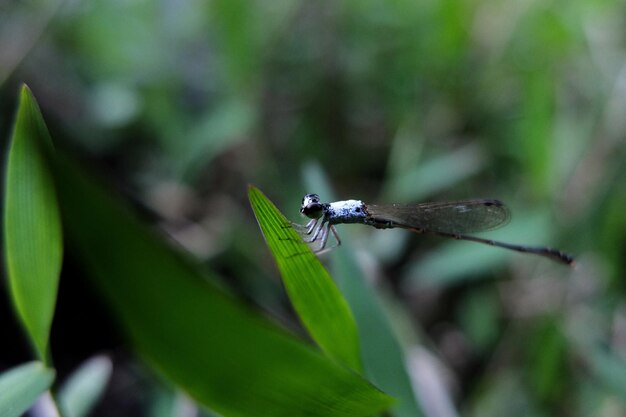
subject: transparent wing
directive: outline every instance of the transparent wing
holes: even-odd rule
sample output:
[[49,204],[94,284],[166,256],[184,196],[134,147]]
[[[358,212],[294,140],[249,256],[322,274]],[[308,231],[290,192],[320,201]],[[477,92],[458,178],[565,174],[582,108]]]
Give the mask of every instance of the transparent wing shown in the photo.
[[370,216],[381,222],[391,222],[393,227],[399,227],[417,229],[433,232],[462,233],[471,233],[494,229],[507,223],[510,219],[510,213],[503,203],[494,199],[473,199],[459,201],[415,204],[417,205],[400,205],[396,204],[390,205],[367,205],[367,210]]

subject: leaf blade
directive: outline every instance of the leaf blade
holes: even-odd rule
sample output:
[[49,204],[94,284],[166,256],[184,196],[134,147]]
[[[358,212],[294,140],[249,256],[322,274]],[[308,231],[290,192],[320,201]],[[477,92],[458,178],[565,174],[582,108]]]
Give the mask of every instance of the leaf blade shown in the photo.
[[332,357],[346,364],[357,371],[361,371],[361,362],[358,331],[349,306],[333,280],[314,254],[282,214],[258,188],[249,186],[250,203],[270,249],[276,261],[289,297],[304,326],[323,351]]
[[210,278],[199,272],[198,266],[155,237],[122,206],[80,171],[66,158],[53,164],[64,218],[70,219],[66,232],[70,246],[79,255],[94,281],[105,297],[143,359],[161,374],[189,393],[194,399],[226,416],[324,416],[329,414],[347,417],[370,415],[386,408],[393,400],[357,374],[329,359],[259,315],[252,312],[210,283]]
[[5,238],[5,251],[11,297],[18,317],[24,326],[39,359],[45,362],[50,328],[54,312],[63,251],[60,218],[54,185],[48,168],[44,162],[42,154],[42,146],[50,146],[50,138],[37,105],[29,89],[25,85],[22,89],[7,165],[4,220]]
[[85,417],[101,397],[109,381],[112,371],[112,361],[107,357],[102,355],[91,358],[86,361],[75,371],[71,375],[63,384],[58,393],[58,402],[64,416],[69,417]]
[[24,413],[37,399],[44,391],[50,387],[54,379],[55,372],[45,367],[43,363],[39,362],[31,362],[13,368],[5,372],[0,375],[0,413],[0,417],[18,417]]
[[[401,341],[394,329],[392,317],[386,309],[382,298],[367,282],[364,269],[359,265],[352,252],[349,235],[344,235],[342,249],[334,253],[333,273],[354,314],[359,330],[364,367],[368,378],[397,399],[387,414],[397,417],[423,416],[422,405],[416,397],[406,364],[407,360]],[[311,163],[306,166],[304,172],[307,188],[334,200],[335,198],[325,174],[318,164]]]

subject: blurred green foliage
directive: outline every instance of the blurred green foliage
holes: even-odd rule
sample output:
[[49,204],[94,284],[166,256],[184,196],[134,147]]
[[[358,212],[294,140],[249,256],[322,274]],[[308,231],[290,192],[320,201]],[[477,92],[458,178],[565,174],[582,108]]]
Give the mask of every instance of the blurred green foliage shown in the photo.
[[[280,213],[258,190],[251,187],[250,197],[262,229],[270,237],[268,225],[279,226],[273,233],[289,230],[297,238],[280,243],[275,236],[267,240],[282,247],[277,258],[288,287],[295,281],[301,288],[291,291],[292,299],[302,321],[327,357],[260,315],[249,310],[243,303],[217,287],[215,278],[200,272],[197,265],[153,235],[120,203],[62,152],[55,152],[36,101],[27,87],[23,87],[6,172],[8,180],[4,226],[8,230],[5,254],[12,289],[11,296],[26,333],[35,342],[37,354],[43,357],[40,346],[48,346],[48,331],[44,335],[24,317],[32,310],[55,303],[61,245],[59,210],[63,218],[63,229],[70,245],[69,253],[80,259],[85,273],[96,286],[135,350],[151,369],[198,402],[227,416],[359,416],[375,414],[388,408],[394,400],[359,375],[360,361],[356,327],[346,302],[315,255],[305,247],[308,257],[287,259],[283,250],[306,246]],[[38,409],[58,408],[63,416],[82,416],[87,414],[105,388],[110,376],[110,361],[104,357],[96,367],[82,368],[67,381],[57,401],[49,394],[34,407]],[[43,382],[26,378],[23,387],[9,391],[0,408],[0,416],[27,408],[41,392]],[[46,259],[55,274],[40,267],[29,271],[12,265],[40,262]],[[0,376],[8,386],[15,379],[13,370]],[[47,308],[37,314],[51,322],[53,309]],[[41,239],[49,239],[48,244],[24,245]],[[23,199],[22,195],[44,196],[48,199]],[[311,271],[308,275],[293,271],[294,267]],[[49,186],[41,190],[45,180]],[[54,289],[49,283],[52,274]],[[300,285],[307,279],[310,285]],[[75,386],[80,378],[80,390]]]
[[0,376],[0,389],[3,395],[0,398],[0,409],[3,417],[16,417],[20,416],[29,409],[31,404],[51,385],[55,375],[54,371],[46,368],[44,364],[40,362],[30,362],[6,371]]
[[[0,4],[0,130],[5,140],[12,124],[18,84],[26,81],[36,94],[55,138],[97,165],[134,198],[158,214],[161,227],[223,277],[223,284],[293,325],[246,198],[246,184],[255,183],[295,222],[301,195],[318,190],[305,188],[315,174],[303,168],[313,160],[332,184],[337,198],[360,198],[366,201],[399,202],[491,196],[507,201],[514,215],[511,225],[488,236],[512,242],[554,245],[578,256],[578,269],[572,270],[542,260],[463,242],[447,242],[396,231],[379,231],[347,226],[338,230],[350,245],[338,251],[354,251],[360,266],[378,292],[393,297],[385,312],[397,327],[407,353],[418,342],[435,354],[449,394],[462,415],[600,415],[625,413],[624,380],[616,370],[624,369],[626,358],[625,272],[626,268],[626,82],[626,2],[618,0],[501,2],[496,0],[356,1],[324,2],[231,0],[162,2],[97,0],[88,2],[5,2]],[[378,321],[372,321],[362,332],[376,332]]]

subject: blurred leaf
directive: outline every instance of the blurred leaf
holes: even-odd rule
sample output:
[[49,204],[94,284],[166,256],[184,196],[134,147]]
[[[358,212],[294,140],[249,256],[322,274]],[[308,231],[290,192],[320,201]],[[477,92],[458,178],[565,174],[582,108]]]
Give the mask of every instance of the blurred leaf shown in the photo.
[[363,360],[367,375],[371,378],[373,382],[398,399],[392,410],[393,415],[397,417],[411,417],[423,415],[418,407],[407,371],[403,349],[393,330],[390,322],[381,304],[373,290],[365,283],[363,271],[359,267],[350,251],[349,242],[345,241],[341,248],[341,252],[335,254],[335,273],[340,284],[340,288],[345,293],[357,319],[363,354]]
[[470,8],[472,3],[459,0],[446,0],[448,1],[434,2],[434,9],[435,13],[433,17],[441,26],[437,28],[437,36],[433,41],[431,47],[433,52],[439,55],[440,62],[445,62],[444,66],[441,71],[455,71],[461,66],[462,60],[467,52],[467,44],[469,40],[469,20],[465,17],[472,12]]
[[250,186],[249,191],[249,199],[264,236],[281,273],[288,294],[300,319],[313,338],[328,355],[358,371],[361,367],[357,326],[348,304],[332,279],[317,257],[276,207],[256,187]]
[[409,369],[415,369],[410,374],[415,391],[425,415],[427,416],[450,417],[460,417],[459,412],[455,409],[452,392],[449,381],[447,380],[448,374],[446,367],[437,356],[427,349],[421,346],[414,346],[408,353],[408,363]]
[[223,48],[222,53],[223,64],[225,67],[223,72],[226,79],[232,87],[241,90],[250,89],[254,76],[254,70],[260,66],[258,62],[260,49],[257,47],[260,40],[258,36],[257,5],[241,0],[219,0],[212,3],[212,18]]
[[[597,237],[592,238],[598,241],[598,251],[603,254],[607,260],[612,260],[611,265],[615,265],[614,270],[611,275],[617,286],[623,288],[624,283],[623,266],[626,263],[624,257],[624,244],[626,233],[626,216],[624,216],[624,207],[626,207],[626,189],[622,186],[626,180],[626,168],[621,168],[625,171],[616,177],[614,186],[606,190],[607,195],[604,209],[602,213],[598,218],[599,225],[594,228]],[[626,167],[626,160],[622,166]]]
[[274,46],[270,43],[276,40],[277,35],[284,36],[283,30],[291,31],[289,16],[297,10],[300,3],[298,0],[277,0],[270,2],[251,2],[243,0],[218,0],[209,3],[209,24],[218,42],[220,74],[223,85],[230,89],[232,93],[248,97],[255,95],[263,76],[257,71],[264,66],[265,55]]
[[437,246],[435,250],[419,257],[408,265],[405,275],[404,288],[410,291],[417,290],[422,286],[446,287],[475,279],[485,278],[483,274],[500,267],[505,264],[506,254],[503,250],[496,248],[482,247],[474,243],[459,241],[455,241]]
[[523,107],[517,128],[518,129],[515,155],[522,159],[525,165],[525,170],[529,173],[535,195],[542,195],[549,191],[549,166],[551,159],[553,129],[553,109],[554,105],[553,88],[554,79],[547,71],[531,71],[526,76],[524,87]]
[[46,368],[44,364],[40,362],[31,362],[20,366],[0,374],[0,417],[17,417],[22,415],[53,382],[55,373],[53,370]]
[[567,341],[560,329],[560,324],[555,318],[549,317],[542,321],[536,329],[530,334],[530,340],[525,341],[528,345],[528,351],[529,357],[527,361],[529,365],[526,369],[530,379],[531,386],[535,392],[534,397],[545,403],[557,401],[562,394],[567,391],[567,383],[569,376],[566,372],[568,346]]
[[408,170],[402,173],[396,173],[395,177],[390,178],[390,184],[384,198],[395,203],[409,203],[418,201],[425,197],[450,187],[478,172],[484,166],[484,156],[480,149],[473,145],[470,145],[422,163],[416,160]]
[[182,417],[187,416],[210,417],[220,417],[216,414],[207,409],[201,408],[191,399],[187,395],[171,386],[165,386],[162,384],[156,384],[150,396],[150,404],[148,417]]
[[495,293],[487,289],[480,289],[471,292],[461,301],[459,311],[457,314],[458,320],[462,325],[464,332],[471,341],[475,349],[479,352],[483,352],[496,341],[498,337],[500,316],[499,313],[499,302]]
[[81,417],[86,416],[102,395],[110,378],[112,370],[112,365],[110,359],[105,356],[99,356],[90,359],[84,363],[64,382],[59,391],[58,397],[58,401],[64,417]]
[[65,2],[59,0],[42,3],[21,2],[5,3],[0,6],[1,11],[0,18],[0,48],[3,52],[2,61],[0,68],[0,87],[5,82],[37,43]]
[[[365,371],[375,384],[398,399],[397,403],[392,407],[392,415],[399,417],[409,417],[422,415],[415,398],[412,385],[407,372],[405,356],[400,343],[395,334],[389,319],[378,296],[366,282],[363,271],[358,265],[351,251],[349,237],[344,235],[342,239],[342,246],[333,252],[335,274],[338,284],[349,303],[357,321]],[[318,164],[307,164],[304,173],[309,189],[314,190],[327,198],[335,199],[324,174]]]
[[257,112],[251,103],[234,99],[228,101],[206,116],[205,120],[199,120],[197,126],[190,133],[185,143],[185,147],[181,148],[184,153],[180,159],[183,172],[190,171],[194,174],[197,169],[206,166],[219,154],[248,139],[248,134],[255,122]]
[[69,242],[84,264],[87,271],[104,294],[142,357],[165,377],[179,386],[199,402],[226,416],[274,416],[279,415],[302,416],[359,416],[373,414],[387,407],[391,399],[353,372],[343,367],[281,330],[258,314],[254,314],[210,283],[195,264],[157,239],[120,204],[91,180],[68,159],[59,158],[54,165],[57,184]]
[[19,318],[25,328],[39,359],[46,362],[49,334],[55,306],[62,258],[62,242],[60,221],[53,181],[41,153],[41,146],[51,147],[50,137],[30,90],[25,85],[21,91],[20,102],[7,163],[4,221],[5,237],[5,253],[11,296]]
[[166,40],[164,16],[160,15],[161,5],[151,2],[113,2],[98,0],[90,2],[90,12],[71,14],[59,22],[62,30],[61,36],[65,36],[67,43],[79,54],[89,54],[89,59],[82,60],[79,64],[91,73],[96,81],[122,79],[128,80],[141,79],[144,84],[147,78],[165,76],[172,63],[166,60],[172,56],[164,53],[166,44],[172,41],[172,35]]

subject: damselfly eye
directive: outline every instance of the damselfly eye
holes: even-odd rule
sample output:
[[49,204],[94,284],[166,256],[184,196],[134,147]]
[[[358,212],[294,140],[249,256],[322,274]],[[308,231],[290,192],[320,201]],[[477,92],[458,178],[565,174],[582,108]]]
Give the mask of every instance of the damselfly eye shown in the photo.
[[315,194],[308,194],[304,196],[302,200],[302,206],[304,207],[306,205],[320,202],[320,198],[319,195]]
[[306,194],[303,198],[300,212],[310,218],[314,218],[315,219],[321,217],[323,213],[323,204],[320,203],[320,199],[319,195],[315,194]]

